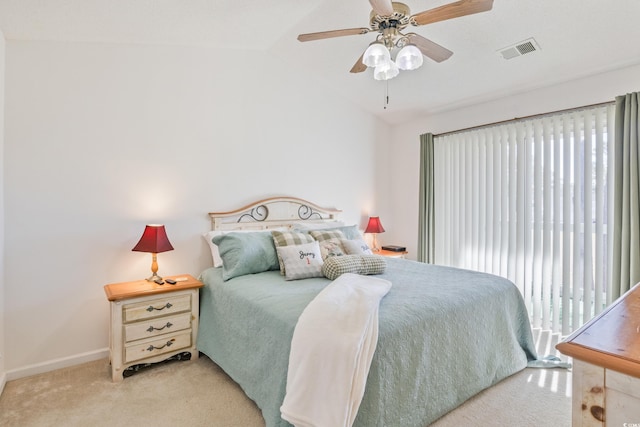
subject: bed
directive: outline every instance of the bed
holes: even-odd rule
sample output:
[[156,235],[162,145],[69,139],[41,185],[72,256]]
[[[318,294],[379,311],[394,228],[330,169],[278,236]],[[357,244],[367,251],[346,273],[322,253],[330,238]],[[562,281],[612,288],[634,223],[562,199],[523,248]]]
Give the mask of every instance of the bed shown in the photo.
[[[389,258],[383,273],[375,276],[392,282],[392,288],[379,305],[379,336],[367,379],[365,392],[355,420],[354,426],[426,426],[476,394],[526,367],[528,361],[537,359],[527,312],[519,290],[508,280],[487,274],[421,263],[403,259]],[[201,279],[205,284],[201,291],[198,349],[221,367],[260,408],[267,426],[289,426],[281,417],[280,410],[285,394],[291,341],[298,319],[305,308],[331,281],[322,277],[288,280],[276,269],[225,277],[224,267],[212,267],[202,272]],[[211,214],[213,232],[226,233],[236,230],[249,233],[287,228],[345,227],[337,221],[339,211],[320,207],[300,199],[284,197],[264,200],[235,211]]]

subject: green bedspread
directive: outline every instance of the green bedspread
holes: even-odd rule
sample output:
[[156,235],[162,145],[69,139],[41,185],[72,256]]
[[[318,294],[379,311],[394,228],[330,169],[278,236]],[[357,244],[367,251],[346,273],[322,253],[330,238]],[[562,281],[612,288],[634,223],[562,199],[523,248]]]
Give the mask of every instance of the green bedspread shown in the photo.
[[[522,297],[516,287],[509,281],[492,275],[398,259],[387,259],[386,273],[377,276],[391,281],[394,285],[380,304],[378,345],[370,368],[364,397],[354,425],[361,427],[424,427],[487,387],[524,368],[528,361],[536,358],[530,325]],[[298,318],[308,303],[330,282],[326,279],[309,279],[286,282],[277,270],[239,277],[223,282],[220,268],[210,268],[201,275],[206,287],[201,289],[200,322],[197,347],[231,376],[262,411],[267,426],[289,426],[281,418],[279,409],[284,398],[291,339]]]

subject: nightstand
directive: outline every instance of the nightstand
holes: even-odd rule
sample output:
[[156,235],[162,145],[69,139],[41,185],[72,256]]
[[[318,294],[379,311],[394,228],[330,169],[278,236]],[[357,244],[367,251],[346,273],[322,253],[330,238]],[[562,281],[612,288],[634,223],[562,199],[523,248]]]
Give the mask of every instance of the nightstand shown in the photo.
[[572,379],[572,426],[632,426],[640,423],[640,342],[638,338],[640,318],[640,284],[637,284],[598,315],[556,346],[563,354],[573,358]]
[[144,280],[104,285],[104,289],[111,306],[110,339],[110,358],[113,382],[123,381],[123,372],[129,367],[140,364],[155,363],[184,352],[190,353],[193,360],[198,358],[196,343],[199,315],[199,289],[203,284],[190,275],[166,276],[178,282],[174,285],[166,283],[162,285]]
[[374,254],[393,258],[405,258],[405,257],[408,253],[408,251],[401,251],[399,252],[380,249],[379,251],[375,252],[374,253]]

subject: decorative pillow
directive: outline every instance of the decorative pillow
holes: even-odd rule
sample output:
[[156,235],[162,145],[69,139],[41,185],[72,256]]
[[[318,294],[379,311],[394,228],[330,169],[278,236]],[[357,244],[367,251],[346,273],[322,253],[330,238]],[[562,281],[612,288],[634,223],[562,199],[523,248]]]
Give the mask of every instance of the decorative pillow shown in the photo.
[[223,264],[223,269],[222,276],[225,281],[238,276],[278,269],[278,261],[271,234],[270,232],[262,232],[242,233],[232,232],[230,233],[217,236],[212,239],[214,244],[218,246],[219,251]]
[[338,230],[313,230],[308,233],[316,240],[320,242],[332,239],[338,239],[336,240],[344,239],[345,237],[342,231]]
[[320,250],[321,252],[322,258],[324,261],[327,257],[334,256],[341,256],[345,255],[345,251],[341,243],[341,239],[329,239],[327,240],[319,241]]
[[344,239],[340,241],[347,255],[351,255],[364,254],[372,255],[373,253],[367,244],[363,239],[356,239],[350,240]]
[[282,246],[276,248],[278,255],[283,261],[285,268],[285,280],[294,280],[315,277],[323,277],[322,267],[323,263],[318,242],[314,242],[297,245]]
[[[272,234],[273,242],[276,248],[281,247],[293,245],[297,245],[306,243],[310,243],[314,242],[314,238],[305,233],[290,231],[274,231],[270,234]],[[284,264],[280,255],[277,255],[281,274],[285,276],[286,268]]]
[[334,280],[344,273],[352,273],[364,275],[382,274],[386,268],[386,262],[383,257],[375,255],[346,255],[339,257],[330,257],[326,259],[322,266],[322,272],[329,280]]

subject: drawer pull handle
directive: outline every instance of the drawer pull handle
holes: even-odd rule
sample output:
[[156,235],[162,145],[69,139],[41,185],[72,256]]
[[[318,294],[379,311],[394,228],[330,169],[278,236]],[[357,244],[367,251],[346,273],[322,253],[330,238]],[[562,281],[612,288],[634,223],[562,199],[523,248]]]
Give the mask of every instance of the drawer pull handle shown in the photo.
[[168,341],[167,341],[165,345],[158,347],[156,347],[152,345],[149,346],[146,350],[150,352],[154,350],[159,350],[165,348],[163,347],[168,347],[172,345],[175,340],[176,339],[172,339]]
[[167,324],[165,326],[158,328],[151,326],[147,329],[147,332],[160,331],[166,328],[169,328],[174,325],[168,321]]
[[146,309],[148,312],[152,312],[152,311],[156,310],[160,311],[166,308],[168,308],[167,309],[172,307],[172,304],[168,302],[167,301],[166,305],[162,306],[163,307],[158,308],[151,306],[150,306]]

